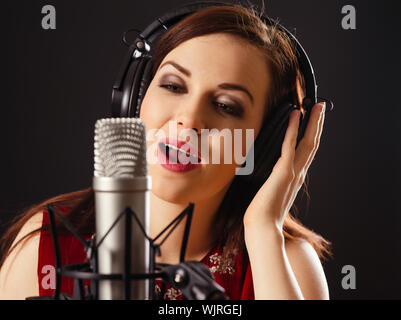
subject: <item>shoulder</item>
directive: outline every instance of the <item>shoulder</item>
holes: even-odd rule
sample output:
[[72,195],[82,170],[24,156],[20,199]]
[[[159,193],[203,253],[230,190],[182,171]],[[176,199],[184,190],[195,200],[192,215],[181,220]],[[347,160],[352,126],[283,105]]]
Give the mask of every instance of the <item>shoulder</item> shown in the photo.
[[305,299],[329,299],[329,294],[327,282],[323,268],[317,253],[309,242],[303,239],[299,239],[295,240],[285,240],[285,248],[288,259]]
[[[38,260],[38,253],[40,238],[40,232],[31,237],[20,242],[5,260],[3,265],[0,270],[0,299],[24,299],[30,296],[38,296],[39,294],[37,270]],[[42,226],[43,212],[38,212],[29,219],[22,227],[12,245],[12,247],[21,239],[26,235]]]

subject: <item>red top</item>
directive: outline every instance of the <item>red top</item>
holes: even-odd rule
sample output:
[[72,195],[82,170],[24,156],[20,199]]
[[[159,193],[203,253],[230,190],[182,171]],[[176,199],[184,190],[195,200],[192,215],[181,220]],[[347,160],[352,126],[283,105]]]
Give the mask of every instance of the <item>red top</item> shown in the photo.
[[[254,300],[254,295],[251,270],[248,257],[246,257],[241,253],[236,254],[228,252],[224,248],[218,247],[211,251],[200,261],[210,268],[216,282],[224,288],[227,296],[232,300]],[[40,237],[38,264],[39,296],[52,296],[55,290],[56,284],[55,258],[51,233],[42,231]],[[61,257],[62,266],[71,264],[82,263],[86,261],[86,255],[83,244],[72,235],[59,235],[58,239]],[[62,277],[61,286],[61,292],[67,294],[72,297],[74,290],[74,279],[70,278]],[[166,286],[166,291],[164,295],[164,299],[169,300],[178,300],[182,299],[181,292],[173,287]],[[48,213],[45,211],[43,215],[43,225],[50,224],[49,220]],[[157,281],[155,290],[160,292],[160,281]],[[84,281],[85,286],[89,286],[89,281]]]

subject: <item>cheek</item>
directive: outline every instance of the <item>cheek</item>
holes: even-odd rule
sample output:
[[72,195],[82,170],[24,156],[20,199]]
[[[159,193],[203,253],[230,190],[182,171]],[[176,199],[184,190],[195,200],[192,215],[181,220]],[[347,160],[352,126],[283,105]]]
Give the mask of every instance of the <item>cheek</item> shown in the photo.
[[260,130],[260,126],[256,123],[255,126],[250,125],[249,127],[242,128],[234,131],[233,134],[232,148],[233,158],[233,162],[237,165],[242,165],[250,151],[250,150],[254,143],[258,135]]
[[204,158],[209,159],[207,163],[229,168],[227,170],[233,170],[233,167],[237,167],[242,165],[260,131],[261,122],[255,120],[253,124],[253,120],[240,127],[233,126],[230,128],[221,128],[215,131],[211,130],[207,139],[202,138],[201,147],[202,153],[206,149],[208,152]]
[[142,102],[141,106],[140,113],[139,117],[144,121],[146,125],[150,124],[150,123],[152,119],[152,115],[154,112],[151,106],[155,104],[151,102],[151,92],[148,90]]
[[151,102],[150,95],[147,93],[142,101],[139,118],[145,123],[146,131],[147,156],[147,161],[150,161],[152,164],[157,158],[157,153],[155,153],[153,146],[157,140],[155,133],[155,129],[158,129],[156,120],[154,116],[155,112],[152,109],[153,103]]
[[248,140],[246,137],[245,130],[236,129],[238,130],[228,130],[223,134],[221,134],[222,130],[219,135],[213,135],[209,136],[209,140],[207,148],[209,151],[209,164],[217,165],[222,170],[232,171],[237,167],[241,165],[244,162],[247,152],[254,141],[253,136],[248,134]]
[[160,128],[166,120],[167,115],[165,114],[168,109],[163,102],[163,99],[157,96],[157,91],[156,93],[153,87],[154,86],[150,86],[142,102],[140,113],[140,117],[145,123],[147,129]]

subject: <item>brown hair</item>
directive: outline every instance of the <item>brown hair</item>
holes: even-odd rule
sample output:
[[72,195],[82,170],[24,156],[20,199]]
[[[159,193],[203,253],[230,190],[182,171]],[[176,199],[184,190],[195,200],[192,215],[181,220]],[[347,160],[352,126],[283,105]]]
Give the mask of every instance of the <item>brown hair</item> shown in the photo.
[[[185,41],[195,37],[220,32],[235,35],[246,40],[260,49],[264,52],[274,78],[273,87],[268,96],[266,118],[283,99],[289,99],[300,106],[303,98],[304,86],[292,43],[286,34],[278,29],[275,25],[267,26],[252,8],[246,8],[241,5],[232,5],[206,8],[188,16],[167,31],[159,41],[153,56],[153,76],[166,55],[172,50]],[[19,242],[48,227],[43,227],[33,231],[23,238],[11,249],[11,245],[24,224],[35,214],[45,209],[48,204],[52,203],[57,207],[66,209],[65,217],[75,226],[80,233],[86,234],[93,233],[95,228],[94,218],[94,193],[92,188],[82,190],[57,196],[33,206],[18,216],[11,222],[11,226],[0,240],[0,268],[10,252]],[[226,245],[231,248],[245,249],[242,219],[245,211],[250,202],[266,179],[256,171],[252,180],[245,180],[239,176],[235,177],[217,212],[215,224],[216,232],[220,236],[216,241],[216,245]],[[284,223],[283,231],[286,239],[306,239],[314,248],[321,259],[325,259],[326,255],[330,255],[330,243],[322,237],[304,226],[293,216],[289,212]],[[63,233],[68,232],[59,222],[58,229]],[[264,125],[256,139],[262,139]],[[255,159],[259,153],[255,148]],[[260,172],[266,169],[260,168]]]

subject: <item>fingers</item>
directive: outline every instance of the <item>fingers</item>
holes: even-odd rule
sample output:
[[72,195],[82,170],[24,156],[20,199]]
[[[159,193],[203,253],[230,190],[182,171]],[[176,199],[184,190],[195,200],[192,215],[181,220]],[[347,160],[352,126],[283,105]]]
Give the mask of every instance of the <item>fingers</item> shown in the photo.
[[295,155],[295,149],[297,140],[299,124],[300,115],[300,111],[298,110],[294,110],[290,113],[289,122],[284,139],[282,146],[282,150],[281,157],[287,161],[289,161],[293,162]]
[[322,133],[324,120],[325,110],[324,104],[316,104],[312,109],[307,128],[304,135],[295,151],[294,166],[294,178],[291,182],[291,191],[285,199],[288,205],[287,210],[290,210],[299,190],[304,182],[307,171],[314,158],[319,146],[320,138]]
[[324,119],[325,113],[325,103],[320,103],[315,105],[312,109],[309,121],[304,136],[301,140],[295,152],[294,167],[296,173],[306,175],[306,172],[313,160],[318,149],[323,128]]
[[325,118],[325,110],[324,108],[321,114],[321,117],[319,118],[319,122],[316,137],[315,135],[314,147],[309,158],[308,159],[305,166],[305,170],[308,170],[315,156],[320,144],[320,140],[323,129],[324,122]]
[[296,144],[299,124],[300,114],[300,110],[294,110],[290,113],[288,126],[286,132],[282,146],[281,152],[281,156],[278,160],[273,169],[271,176],[271,180],[277,180],[278,183],[284,183],[285,186],[295,178],[294,165],[295,150]]

